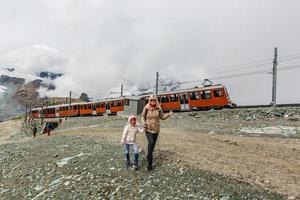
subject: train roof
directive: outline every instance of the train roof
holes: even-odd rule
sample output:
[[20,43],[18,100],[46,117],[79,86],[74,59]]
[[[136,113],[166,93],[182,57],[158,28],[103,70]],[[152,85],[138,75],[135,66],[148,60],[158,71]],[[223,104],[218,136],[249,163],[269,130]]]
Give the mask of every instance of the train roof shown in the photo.
[[[120,98],[108,99],[104,99],[96,101],[88,102],[81,102],[71,103],[71,106],[78,105],[85,105],[89,104],[100,103],[112,101],[117,101],[126,99],[126,97],[118,97]],[[57,105],[45,106],[43,108],[48,108],[46,109],[52,108],[63,107],[67,107],[70,105],[68,104],[61,104]],[[33,108],[32,111],[39,110],[41,109],[41,107],[37,107],[39,108]]]
[[[199,87],[184,89],[173,91],[168,91],[160,93],[158,93],[158,95],[175,94],[180,93],[191,92],[201,90],[205,90],[216,89],[225,88],[225,86],[221,84],[217,84],[219,85],[215,85],[203,87]],[[141,98],[144,98],[149,96],[154,93],[149,93],[151,94],[146,94],[141,96]]]

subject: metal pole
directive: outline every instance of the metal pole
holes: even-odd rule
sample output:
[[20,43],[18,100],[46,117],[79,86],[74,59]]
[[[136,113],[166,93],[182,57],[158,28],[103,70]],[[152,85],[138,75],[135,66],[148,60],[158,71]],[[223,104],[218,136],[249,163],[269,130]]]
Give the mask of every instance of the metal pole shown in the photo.
[[273,78],[272,93],[272,106],[275,107],[276,107],[276,97],[277,81],[277,63],[278,65],[277,58],[278,54],[277,53],[277,47],[275,47],[274,53],[273,68]]
[[71,105],[71,96],[72,92],[70,90],[69,97],[69,104],[68,113],[68,117],[70,117]]
[[121,97],[123,97],[123,84],[121,84]]
[[26,102],[25,113],[25,117],[24,121],[27,122],[27,114],[28,104]]
[[155,93],[157,97],[158,93],[158,78],[159,74],[160,73],[156,72],[156,93]]

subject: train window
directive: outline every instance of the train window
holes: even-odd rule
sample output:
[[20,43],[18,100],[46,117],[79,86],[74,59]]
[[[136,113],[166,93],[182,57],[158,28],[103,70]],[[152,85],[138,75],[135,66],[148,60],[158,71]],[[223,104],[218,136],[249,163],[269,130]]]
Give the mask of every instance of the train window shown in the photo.
[[84,109],[87,109],[87,105],[84,105]]
[[211,93],[211,91],[209,90],[203,90],[205,91],[201,91],[201,98],[204,99],[211,99],[212,98]]
[[186,94],[181,94],[179,95],[180,99],[180,104],[187,104],[188,102],[188,95]]
[[159,103],[160,101],[161,103],[161,96],[159,96],[157,98]]
[[123,106],[123,101],[118,101],[117,104],[118,108],[119,107]]
[[100,103],[96,103],[96,108],[100,108]]
[[89,103],[87,106],[88,109],[91,109],[91,105]]
[[115,106],[114,102],[111,102],[111,107],[115,107]]
[[110,102],[107,102],[106,105],[106,109],[110,109]]
[[82,105],[80,105],[80,109],[84,109],[84,106]]
[[73,107],[74,110],[77,110],[78,108],[77,104],[76,106],[75,104]]
[[218,90],[214,90],[213,93],[214,93],[214,97],[220,97],[224,96],[224,94],[223,90],[219,90],[221,89]]
[[163,95],[165,96],[161,96],[161,102],[164,103],[169,102],[169,99],[167,95]]
[[103,101],[101,104],[101,108],[105,108],[105,103]]
[[173,102],[177,102],[178,100],[178,96],[175,94],[171,94],[170,97],[170,101]]
[[198,92],[191,92],[190,95],[190,99],[193,100],[199,100],[200,99],[199,94]]
[[91,105],[92,110],[96,110],[96,105],[94,104]]
[[129,99],[125,99],[125,106],[129,106]]

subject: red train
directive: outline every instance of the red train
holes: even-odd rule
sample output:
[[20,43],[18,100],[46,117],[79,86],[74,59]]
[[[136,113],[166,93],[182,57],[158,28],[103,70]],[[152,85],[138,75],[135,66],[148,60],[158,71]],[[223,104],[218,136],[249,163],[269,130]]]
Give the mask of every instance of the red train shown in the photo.
[[[133,98],[136,103],[129,103],[134,100],[132,97],[125,97],[100,101],[81,103],[72,103],[71,105],[67,104],[32,109],[31,114],[33,118],[47,117],[51,118],[55,117],[82,116],[101,116],[104,114],[114,114],[121,113],[125,111],[129,114],[140,114],[144,105],[145,105],[150,95],[151,94]],[[164,112],[170,110],[179,111],[184,111],[208,109],[212,108],[219,109],[226,107],[235,107],[236,105],[230,101],[228,93],[225,86],[221,85],[211,85],[213,86],[206,87],[187,89],[176,91],[160,93],[158,99]],[[130,112],[137,112],[135,113],[129,113]]]
[[[215,108],[216,109],[220,109],[226,107],[235,107],[235,105],[230,101],[228,93],[224,85],[214,85],[213,86],[197,88],[181,90],[180,91],[168,92],[162,93],[158,95],[158,100],[161,104],[162,109],[165,111],[173,110],[178,111],[183,111],[198,110]],[[146,96],[146,98],[148,97],[150,96]]]
[[32,109],[31,113],[31,117],[36,118],[44,117],[49,118],[61,117],[65,117],[72,116],[70,117],[81,116],[90,116],[92,115],[97,116],[101,116],[104,114],[116,114],[120,112],[124,111],[124,103],[129,102],[124,100],[126,99],[124,98],[120,98],[118,99],[112,99],[108,100],[91,102],[79,103],[65,104],[45,107],[43,108],[36,108]]

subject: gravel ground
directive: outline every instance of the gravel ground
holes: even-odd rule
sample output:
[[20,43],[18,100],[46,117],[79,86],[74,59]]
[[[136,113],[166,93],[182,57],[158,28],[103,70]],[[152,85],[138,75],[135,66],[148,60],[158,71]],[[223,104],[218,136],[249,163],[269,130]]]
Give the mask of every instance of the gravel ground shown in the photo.
[[[144,152],[140,157],[142,168],[138,171],[124,168],[123,152],[119,142],[123,128],[127,122],[127,116],[91,117],[79,117],[66,120],[49,136],[38,134],[37,138],[31,138],[31,125],[26,124],[20,128],[15,121],[0,123],[0,135],[3,140],[0,146],[0,199],[152,199],[295,199],[299,199],[299,168],[300,108],[282,108],[276,109],[262,108],[260,109],[230,109],[180,113],[176,113],[169,119],[161,122],[162,132],[155,151],[155,169],[149,173],[146,169],[146,162]],[[273,130],[275,126],[275,134],[266,134],[263,130]],[[145,148],[146,142],[142,134],[141,146]],[[42,127],[39,123],[38,129],[40,133]],[[251,132],[242,132],[246,130]]]
[[142,168],[138,171],[125,168],[122,154],[122,150],[119,144],[106,141],[99,141],[91,139],[74,136],[61,136],[57,135],[49,137],[43,135],[28,142],[20,144],[6,144],[0,146],[0,152],[1,156],[0,161],[1,172],[0,177],[0,199],[130,199],[237,199],[285,199],[281,195],[264,190],[261,188],[251,186],[245,183],[230,179],[221,175],[193,169],[186,167],[178,167],[172,164],[161,164],[160,160],[156,161],[155,169],[150,172],[146,171],[145,166],[145,160],[143,155],[141,160]]

